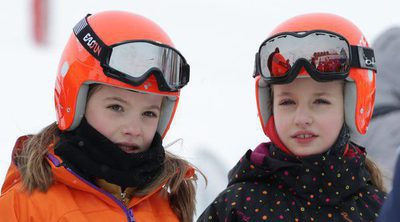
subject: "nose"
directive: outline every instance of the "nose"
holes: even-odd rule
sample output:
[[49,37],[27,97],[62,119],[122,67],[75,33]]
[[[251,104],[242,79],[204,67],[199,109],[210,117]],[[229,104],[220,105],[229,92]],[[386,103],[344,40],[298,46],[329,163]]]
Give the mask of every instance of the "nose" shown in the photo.
[[296,110],[294,119],[295,125],[301,128],[305,128],[309,126],[313,123],[313,119],[311,111],[306,105],[301,105],[297,107],[297,110]]
[[131,117],[130,119],[125,121],[122,127],[122,133],[127,136],[137,137],[142,135],[143,133],[141,125],[141,122],[139,118]]

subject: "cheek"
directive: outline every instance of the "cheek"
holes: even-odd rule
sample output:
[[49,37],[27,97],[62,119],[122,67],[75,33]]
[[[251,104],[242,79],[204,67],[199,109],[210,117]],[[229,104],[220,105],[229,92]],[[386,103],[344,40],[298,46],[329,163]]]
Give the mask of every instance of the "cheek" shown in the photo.
[[115,127],[112,127],[115,125],[115,121],[113,121],[104,114],[99,109],[93,110],[89,107],[86,111],[85,116],[89,124],[100,133],[108,139],[114,142],[113,139],[113,132]]
[[323,127],[325,132],[329,135],[332,135],[332,137],[337,137],[344,123],[344,115],[342,110],[332,110],[331,112],[327,112],[326,115],[320,117],[320,122],[323,123]]
[[149,119],[146,121],[144,121],[143,126],[143,128],[147,135],[147,137],[151,137],[152,138],[157,130],[158,124],[158,119]]
[[274,118],[275,126],[278,134],[282,139],[284,136],[285,132],[287,132],[289,127],[291,127],[289,113],[285,114],[282,110],[274,110]]
[[144,144],[143,144],[146,148],[147,149],[149,148],[154,138],[155,132],[156,134],[158,124],[158,120],[154,121],[153,119],[153,121],[149,121],[144,123],[143,126],[143,133],[144,133],[143,137],[144,141],[143,139]]
[[272,110],[273,114],[275,118],[275,123],[282,122],[287,122],[290,116],[290,111],[287,107],[285,108],[281,106],[274,104]]

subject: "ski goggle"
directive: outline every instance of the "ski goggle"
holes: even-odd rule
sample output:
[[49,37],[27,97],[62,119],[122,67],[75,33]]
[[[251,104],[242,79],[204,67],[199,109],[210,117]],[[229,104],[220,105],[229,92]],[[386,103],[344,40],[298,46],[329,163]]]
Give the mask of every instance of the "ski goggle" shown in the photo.
[[290,32],[280,33],[269,38],[262,43],[256,56],[254,77],[260,74],[266,82],[273,84],[282,84],[291,82],[296,78],[302,67],[304,67],[311,77],[317,81],[329,81],[347,78],[351,67],[363,68],[364,69],[376,70],[374,51],[370,48],[358,46],[350,45],[346,39],[342,36],[332,32],[321,30],[314,30],[306,32]]
[[167,45],[152,41],[146,40],[136,40],[123,42],[109,46],[104,43],[96,34],[87,21],[89,14],[75,26],[73,30],[77,38],[85,49],[94,57],[99,61],[103,69],[105,75],[123,82],[136,86],[143,84],[150,75],[154,75],[157,80],[158,86],[161,91],[177,91],[188,83],[190,74],[190,67],[183,56],[175,49]]

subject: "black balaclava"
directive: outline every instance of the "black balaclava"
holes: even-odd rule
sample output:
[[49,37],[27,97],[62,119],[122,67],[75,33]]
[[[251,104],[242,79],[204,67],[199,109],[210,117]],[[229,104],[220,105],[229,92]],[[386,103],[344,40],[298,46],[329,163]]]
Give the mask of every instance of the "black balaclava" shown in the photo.
[[139,153],[127,153],[123,151],[115,144],[108,139],[90,125],[84,117],[80,124],[75,130],[62,132],[60,135],[60,140],[55,147],[55,154],[60,156],[66,166],[75,170],[84,177],[90,180],[99,179],[103,179],[110,183],[118,185],[125,188],[130,187],[141,188],[155,179],[159,175],[163,168],[163,164],[165,159],[165,151],[162,145],[162,139],[159,133],[156,132],[151,145],[147,150]]

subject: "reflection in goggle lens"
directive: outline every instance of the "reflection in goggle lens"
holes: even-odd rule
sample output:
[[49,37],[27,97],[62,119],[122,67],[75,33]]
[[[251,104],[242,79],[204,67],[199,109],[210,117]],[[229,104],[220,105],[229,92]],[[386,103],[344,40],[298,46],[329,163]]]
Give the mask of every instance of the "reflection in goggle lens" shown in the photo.
[[349,68],[349,45],[343,38],[329,33],[316,32],[302,37],[298,37],[286,34],[278,36],[267,41],[262,47],[260,51],[260,62],[262,74],[265,76],[278,77],[286,75],[291,69],[295,63],[301,59],[309,63],[314,71],[316,71],[327,74],[332,73],[341,73],[346,72]]

